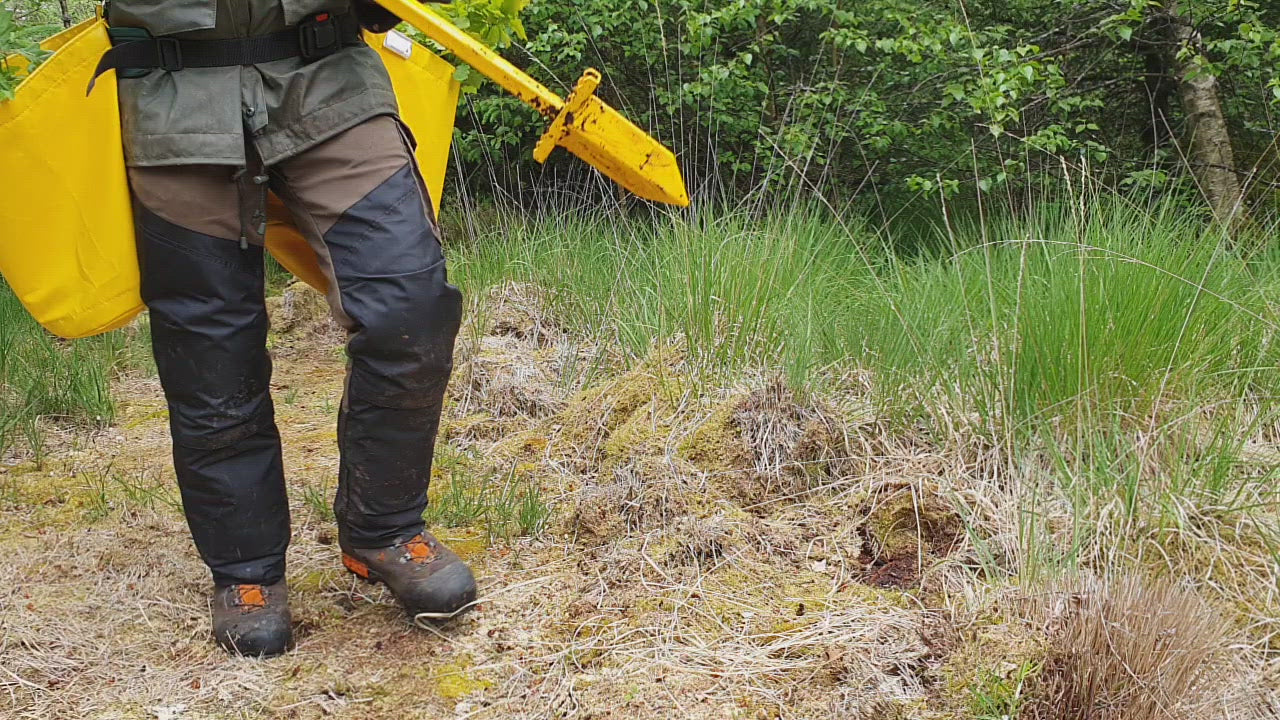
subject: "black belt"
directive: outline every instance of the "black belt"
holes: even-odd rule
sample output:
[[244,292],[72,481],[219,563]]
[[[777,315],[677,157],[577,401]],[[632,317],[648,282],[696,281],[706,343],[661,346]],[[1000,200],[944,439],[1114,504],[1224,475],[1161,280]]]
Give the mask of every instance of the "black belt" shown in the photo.
[[334,54],[345,47],[362,44],[360,24],[354,13],[334,14],[322,13],[303,21],[293,28],[257,37],[210,40],[195,40],[160,37],[127,40],[115,45],[101,57],[89,86],[91,92],[97,78],[108,70],[150,70],[161,69],[172,72],[188,68],[200,68],[251,65],[297,57],[309,62]]

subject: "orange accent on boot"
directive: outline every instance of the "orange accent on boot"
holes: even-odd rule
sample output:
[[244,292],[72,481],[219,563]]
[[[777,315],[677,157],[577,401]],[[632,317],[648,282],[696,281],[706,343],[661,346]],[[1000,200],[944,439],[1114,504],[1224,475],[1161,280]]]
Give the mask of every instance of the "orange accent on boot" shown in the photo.
[[431,562],[436,558],[436,554],[427,541],[420,535],[408,541],[405,545],[410,560],[417,563],[424,564]]
[[237,599],[237,605],[248,611],[260,609],[266,607],[266,599],[264,591],[261,585],[236,585]]
[[359,576],[367,579],[369,576],[369,568],[365,563],[348,554],[342,553],[342,559],[343,565],[350,571]]

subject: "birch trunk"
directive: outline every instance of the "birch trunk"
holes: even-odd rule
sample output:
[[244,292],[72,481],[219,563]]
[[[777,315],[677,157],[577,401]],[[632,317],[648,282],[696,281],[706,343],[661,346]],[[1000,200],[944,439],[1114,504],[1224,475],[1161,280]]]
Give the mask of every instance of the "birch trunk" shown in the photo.
[[1188,121],[1187,157],[1199,184],[1218,221],[1229,227],[1235,227],[1243,217],[1243,189],[1237,173],[1229,130],[1220,99],[1218,78],[1205,70],[1205,60],[1200,52],[1201,37],[1189,19],[1179,15],[1177,0],[1167,0],[1165,8],[1170,17],[1172,38],[1175,42],[1173,64],[1177,74],[1179,98]]

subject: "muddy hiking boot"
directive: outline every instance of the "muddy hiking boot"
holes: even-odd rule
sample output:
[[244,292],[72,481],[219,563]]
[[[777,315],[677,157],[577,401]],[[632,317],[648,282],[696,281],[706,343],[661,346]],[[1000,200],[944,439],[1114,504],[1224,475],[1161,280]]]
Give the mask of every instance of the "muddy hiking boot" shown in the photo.
[[212,605],[212,622],[214,635],[218,644],[230,652],[241,655],[269,657],[285,652],[292,644],[291,616],[288,604],[288,588],[284,580],[271,585],[241,584],[215,588]]
[[344,548],[342,556],[344,567],[367,582],[383,582],[410,616],[427,613],[441,619],[463,610],[475,600],[477,591],[474,576],[466,564],[453,552],[428,533],[424,532],[403,543],[380,549],[360,549]]

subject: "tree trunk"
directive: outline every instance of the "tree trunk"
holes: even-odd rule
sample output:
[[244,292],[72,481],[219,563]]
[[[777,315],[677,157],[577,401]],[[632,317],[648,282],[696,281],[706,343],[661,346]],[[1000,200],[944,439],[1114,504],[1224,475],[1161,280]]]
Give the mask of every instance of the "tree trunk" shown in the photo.
[[1218,221],[1230,228],[1237,226],[1243,216],[1243,191],[1236,169],[1229,130],[1222,108],[1217,77],[1206,71],[1204,59],[1200,52],[1202,39],[1190,20],[1179,15],[1177,0],[1167,0],[1165,7],[1171,21],[1171,32],[1174,40],[1173,61],[1178,76],[1180,101],[1188,120],[1189,143],[1187,157],[1197,180]]

